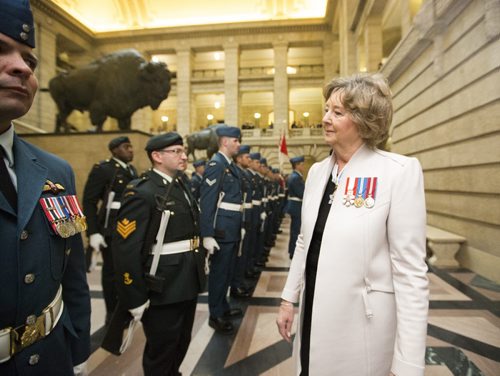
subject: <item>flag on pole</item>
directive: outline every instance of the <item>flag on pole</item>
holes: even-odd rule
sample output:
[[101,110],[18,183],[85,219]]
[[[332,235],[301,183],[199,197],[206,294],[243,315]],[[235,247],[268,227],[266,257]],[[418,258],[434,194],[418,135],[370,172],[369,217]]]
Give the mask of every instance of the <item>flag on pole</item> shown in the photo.
[[283,131],[280,138],[279,145],[279,153],[278,151],[280,168],[281,172],[283,170],[284,156],[288,157],[288,154],[286,141],[285,132]]

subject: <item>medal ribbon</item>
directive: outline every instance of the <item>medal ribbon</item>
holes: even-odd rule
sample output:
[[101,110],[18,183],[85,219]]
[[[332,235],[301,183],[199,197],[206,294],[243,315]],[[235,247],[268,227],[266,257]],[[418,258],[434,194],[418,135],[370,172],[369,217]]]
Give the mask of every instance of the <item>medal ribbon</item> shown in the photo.
[[345,196],[347,196],[349,188],[349,183],[350,177],[347,177],[345,191]]
[[63,197],[57,197],[57,201],[58,201],[60,206],[59,206],[64,216],[67,221],[71,221],[71,216],[70,212],[63,199],[61,198]]
[[372,179],[372,183],[368,192],[368,196],[373,198],[374,200],[375,198],[375,196],[377,184],[377,177],[373,177]]
[[356,193],[356,197],[361,197],[363,196],[364,186],[364,182],[363,178],[358,178],[360,177],[356,178],[356,184],[357,188]]
[[56,223],[57,219],[52,213],[54,210],[51,203],[50,202],[49,198],[41,198],[39,201],[46,216],[48,218],[52,228],[55,233],[58,234],[57,228],[56,227]]

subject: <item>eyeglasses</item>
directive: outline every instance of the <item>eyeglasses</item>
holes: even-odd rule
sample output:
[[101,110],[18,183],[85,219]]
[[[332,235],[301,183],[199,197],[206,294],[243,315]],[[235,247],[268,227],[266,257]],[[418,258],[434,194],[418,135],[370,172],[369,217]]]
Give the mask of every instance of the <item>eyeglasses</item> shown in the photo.
[[176,155],[176,156],[180,156],[184,154],[186,154],[186,150],[182,148],[183,149],[179,148],[180,149],[168,149],[158,150],[159,153],[163,152],[172,153]]

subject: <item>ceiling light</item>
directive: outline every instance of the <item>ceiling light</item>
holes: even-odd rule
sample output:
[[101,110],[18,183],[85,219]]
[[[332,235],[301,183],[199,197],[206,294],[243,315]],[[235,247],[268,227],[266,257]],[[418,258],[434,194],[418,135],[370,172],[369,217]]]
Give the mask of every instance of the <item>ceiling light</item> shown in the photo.
[[207,120],[209,120],[210,121],[214,119],[214,116],[212,114],[208,114],[207,116]]
[[287,74],[296,74],[297,72],[297,68],[291,67],[292,66],[287,66],[286,70],[287,72]]
[[162,116],[161,117],[161,121],[164,122],[168,122],[169,118],[169,117],[164,115]]
[[303,117],[308,118],[310,114],[308,113],[310,112],[304,112],[303,115]]
[[260,119],[261,118],[261,114],[257,112],[255,113],[254,114],[254,118],[256,119]]
[[214,103],[214,107],[217,109],[219,109],[221,107],[221,103],[218,101],[217,101]]
[[218,61],[221,59],[220,53],[218,52],[214,52],[214,59]]

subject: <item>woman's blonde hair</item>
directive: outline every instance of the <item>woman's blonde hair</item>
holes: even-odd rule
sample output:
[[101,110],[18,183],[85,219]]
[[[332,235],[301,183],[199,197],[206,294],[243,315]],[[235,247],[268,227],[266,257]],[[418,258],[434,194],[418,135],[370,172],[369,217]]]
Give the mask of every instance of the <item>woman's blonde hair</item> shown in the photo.
[[372,148],[384,146],[389,137],[389,128],[391,124],[393,112],[392,101],[392,95],[387,82],[382,74],[377,73],[375,74],[358,74],[348,77],[336,78],[331,81],[324,87],[323,94],[326,102],[334,92],[339,92],[342,104],[351,117],[354,123],[357,125],[360,136],[367,145]]

